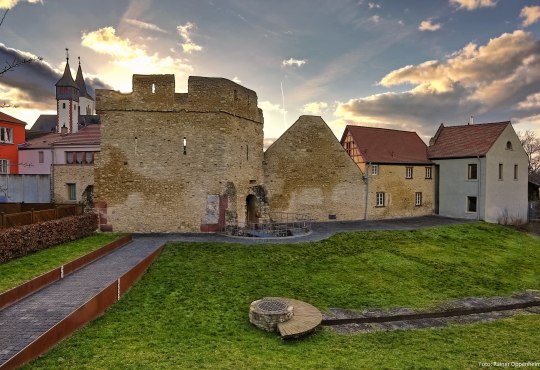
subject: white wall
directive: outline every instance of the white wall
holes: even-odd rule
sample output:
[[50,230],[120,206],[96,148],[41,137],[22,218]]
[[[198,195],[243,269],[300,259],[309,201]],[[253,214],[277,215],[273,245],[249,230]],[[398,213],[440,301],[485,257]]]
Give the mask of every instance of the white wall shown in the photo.
[[[90,114],[91,115],[95,114],[94,103],[94,101],[84,97],[80,97],[79,100],[80,110],[80,114],[82,115],[86,115]],[[87,113],[87,108],[88,108],[90,113]]]
[[[439,167],[439,215],[447,217],[474,219],[484,219],[485,189],[485,185],[486,158],[464,158],[462,159],[455,159],[433,160]],[[467,196],[477,196],[477,213],[472,213],[467,212]],[[468,180],[468,164],[478,164],[478,180]]]
[[[50,174],[53,155],[51,149],[47,149],[33,149],[19,150],[19,163],[20,161],[19,170],[19,174]],[[39,163],[39,152],[42,151],[44,155],[44,159],[43,163]]]
[[[528,161],[527,156],[516,134],[510,124],[499,137],[487,154],[486,191],[486,221],[491,222],[503,222],[504,215],[507,215],[507,222],[511,222],[518,219],[526,221],[528,203],[527,199],[528,193]],[[498,180],[500,163],[503,164],[503,176],[502,180]],[[514,181],[514,165],[518,164],[518,179]],[[506,145],[509,140],[512,144],[512,150],[506,149]]]
[[[68,129],[68,133],[74,133],[78,131],[78,107],[79,103],[74,101],[71,102],[71,109],[70,106],[70,100],[58,100],[58,119],[59,131],[62,127],[65,124]],[[72,116],[71,118],[73,123],[71,132],[69,131],[70,125],[70,108],[72,111]],[[63,104],[65,104],[65,108],[63,108]]]

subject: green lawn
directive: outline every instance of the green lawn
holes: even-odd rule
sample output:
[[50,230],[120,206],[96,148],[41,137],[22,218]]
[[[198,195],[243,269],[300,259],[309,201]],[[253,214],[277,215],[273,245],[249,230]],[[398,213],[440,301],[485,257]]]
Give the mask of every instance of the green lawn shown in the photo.
[[188,243],[169,244],[141,281],[117,304],[104,315],[30,365],[34,368],[67,369],[77,368],[100,369],[164,368],[289,369],[426,368],[477,368],[479,362],[504,361],[540,361],[540,316],[529,314],[498,321],[444,328],[348,335],[339,335],[327,328],[302,341],[282,342],[277,335],[263,332],[252,326],[247,317],[250,302],[264,296],[285,296],[307,301],[321,309],[335,307],[359,309],[399,306],[429,307],[458,297],[506,295],[528,289],[540,289],[540,239],[502,226],[475,223],[414,231],[370,232],[340,234],[321,242],[305,244],[275,245],[200,244]]
[[85,238],[62,244],[4,263],[0,264],[0,292],[6,291],[31,279],[101,247],[124,235],[122,234],[107,233],[109,234],[98,234]]

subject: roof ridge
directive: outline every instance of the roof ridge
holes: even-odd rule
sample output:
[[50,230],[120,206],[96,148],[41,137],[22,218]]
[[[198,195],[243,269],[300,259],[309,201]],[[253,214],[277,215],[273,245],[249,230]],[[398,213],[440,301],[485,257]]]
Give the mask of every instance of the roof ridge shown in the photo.
[[482,123],[466,124],[449,126],[445,126],[445,130],[447,128],[468,127],[480,126],[491,125],[496,125],[511,124],[511,121],[502,121],[498,122],[486,122]]
[[359,125],[347,125],[346,128],[353,127],[365,128],[383,130],[399,132],[412,133],[418,134],[416,132],[416,131],[405,130],[395,129],[386,128],[378,127],[367,126]]

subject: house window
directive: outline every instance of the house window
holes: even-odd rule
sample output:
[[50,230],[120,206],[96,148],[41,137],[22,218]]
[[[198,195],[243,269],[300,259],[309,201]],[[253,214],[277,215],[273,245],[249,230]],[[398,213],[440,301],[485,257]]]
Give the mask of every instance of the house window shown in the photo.
[[514,166],[514,180],[518,180],[518,166],[516,163]]
[[44,153],[43,151],[39,151],[38,154],[38,162],[40,163],[44,163]]
[[376,207],[384,207],[385,205],[385,193],[383,192],[377,192],[376,195]]
[[8,174],[9,172],[9,160],[4,159],[0,159],[0,174]]
[[422,204],[422,193],[420,192],[416,192],[415,195],[415,206],[421,206]]
[[498,180],[503,180],[503,164],[499,163],[498,170]]
[[478,179],[477,168],[477,164],[468,164],[468,170],[467,179],[470,180],[476,180]]
[[68,183],[67,185],[68,193],[68,199],[71,200],[77,200],[76,197],[76,184],[72,183]]
[[477,197],[475,196],[468,196],[467,199],[467,212],[473,213],[477,212]]
[[425,170],[425,178],[427,179],[431,179],[432,177],[432,168],[430,167],[426,167]]
[[71,151],[67,151],[66,154],[66,164],[93,164],[94,162],[94,152],[88,151],[76,151],[78,152]]
[[13,141],[13,130],[12,128],[0,127],[0,142],[3,143],[12,143]]
[[506,149],[509,150],[513,150],[512,144],[511,141],[507,141],[506,145]]
[[413,177],[413,167],[406,167],[406,179],[412,179]]
[[371,171],[371,175],[378,175],[378,166],[379,165],[375,164],[373,166],[372,164]]

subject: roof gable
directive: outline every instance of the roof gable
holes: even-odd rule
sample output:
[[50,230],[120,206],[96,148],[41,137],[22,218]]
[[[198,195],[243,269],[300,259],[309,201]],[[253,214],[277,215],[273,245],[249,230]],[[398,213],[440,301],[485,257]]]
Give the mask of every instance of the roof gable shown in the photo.
[[2,112],[0,112],[0,121],[6,122],[19,124],[24,125],[26,125],[26,123],[20,120],[13,117]]
[[342,145],[347,133],[350,133],[365,162],[379,163],[412,164],[418,164],[431,163],[427,156],[427,148],[425,144],[415,132],[371,127],[348,125],[344,132],[342,140]]
[[428,149],[428,154],[431,159],[446,158],[463,158],[470,157],[485,156],[507,126],[511,124],[510,121],[502,122],[454,126],[445,127],[443,124],[439,129],[437,137],[436,136]]

